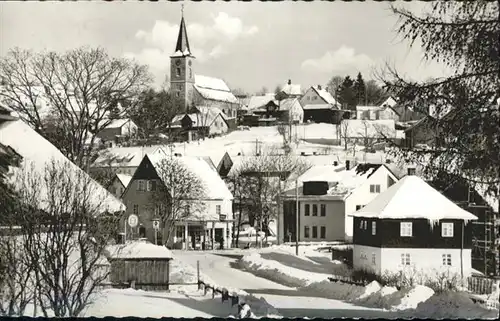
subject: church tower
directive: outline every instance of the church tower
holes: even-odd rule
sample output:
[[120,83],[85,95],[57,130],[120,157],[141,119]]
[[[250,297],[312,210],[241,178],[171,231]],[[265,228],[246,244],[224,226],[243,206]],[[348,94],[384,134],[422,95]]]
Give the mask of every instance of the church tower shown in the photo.
[[194,79],[193,64],[195,57],[191,54],[185,22],[182,8],[182,16],[177,41],[174,54],[170,58],[170,89],[172,94],[181,101],[184,102],[184,106],[186,111],[190,106],[193,99],[194,92]]

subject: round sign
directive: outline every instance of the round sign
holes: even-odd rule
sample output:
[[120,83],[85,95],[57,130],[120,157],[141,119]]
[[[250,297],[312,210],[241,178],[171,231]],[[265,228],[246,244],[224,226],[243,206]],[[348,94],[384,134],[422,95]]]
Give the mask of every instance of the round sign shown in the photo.
[[160,221],[158,220],[153,220],[153,228],[155,229],[159,229],[160,223],[159,225]]
[[131,214],[128,218],[128,225],[133,228],[137,226],[138,224],[138,216],[134,214]]

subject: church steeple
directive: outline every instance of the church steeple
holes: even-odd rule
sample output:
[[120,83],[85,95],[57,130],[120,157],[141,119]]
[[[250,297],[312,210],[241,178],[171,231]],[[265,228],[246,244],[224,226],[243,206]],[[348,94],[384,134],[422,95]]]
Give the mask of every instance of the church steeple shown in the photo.
[[183,54],[181,55],[183,56],[191,56],[191,50],[189,44],[188,38],[185,21],[184,19],[183,12],[184,9],[182,4],[182,10],[181,8],[182,16],[179,30],[175,51],[175,55]]

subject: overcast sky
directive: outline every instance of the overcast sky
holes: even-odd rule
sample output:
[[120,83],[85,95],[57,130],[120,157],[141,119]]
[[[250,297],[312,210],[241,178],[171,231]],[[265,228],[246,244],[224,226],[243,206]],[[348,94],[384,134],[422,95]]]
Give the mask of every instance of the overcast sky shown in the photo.
[[[326,84],[333,75],[350,75],[354,78],[359,70],[369,79],[372,68],[391,62],[401,71],[414,78],[423,80],[431,76],[439,76],[442,71],[437,65],[423,63],[420,48],[409,49],[407,42],[401,42],[394,31],[396,18],[390,14],[387,2],[291,2],[263,3],[255,1],[249,3],[219,2],[185,3],[184,14],[188,28],[188,35],[192,51],[196,58],[195,73],[224,79],[230,87],[253,92],[265,86],[271,91],[279,84],[283,84],[289,79],[306,87],[311,85]],[[111,55],[133,58],[149,66],[159,85],[169,70],[169,56],[173,53],[181,14],[181,2],[101,2],[9,2],[0,2],[0,55],[4,55],[9,49],[17,46],[38,51],[47,50],[63,51],[83,45],[104,47]],[[405,3],[410,9],[421,10],[421,3]]]

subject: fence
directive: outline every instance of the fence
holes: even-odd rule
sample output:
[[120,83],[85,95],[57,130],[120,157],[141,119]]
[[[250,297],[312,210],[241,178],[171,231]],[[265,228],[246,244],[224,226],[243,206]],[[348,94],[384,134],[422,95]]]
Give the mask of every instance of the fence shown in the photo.
[[482,277],[472,276],[467,278],[467,290],[475,294],[490,294],[494,291],[496,282],[500,282],[500,280],[484,277]]
[[170,258],[110,258],[111,265],[110,282],[113,287],[126,287],[130,286],[134,288],[146,290],[169,290],[170,268]]

